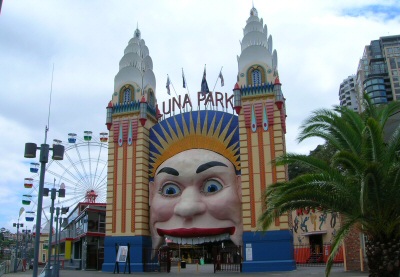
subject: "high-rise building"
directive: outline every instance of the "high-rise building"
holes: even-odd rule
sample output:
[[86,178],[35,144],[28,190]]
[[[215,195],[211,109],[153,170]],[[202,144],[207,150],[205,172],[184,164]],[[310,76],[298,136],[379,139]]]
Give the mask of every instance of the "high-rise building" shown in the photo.
[[352,75],[343,80],[344,81],[340,84],[339,93],[340,106],[345,106],[352,110],[357,111],[359,110],[358,101],[358,95],[357,95],[355,83],[356,83],[356,79],[355,75]]
[[381,37],[377,40],[371,41],[370,45],[365,46],[363,57],[361,58],[358,66],[356,84],[356,90],[359,95],[359,99],[362,99],[362,93],[367,93],[370,97],[373,103],[378,104],[384,104],[393,101],[400,101],[400,84],[399,80],[400,70],[400,35],[396,35],[394,36],[389,36]]
[[[357,96],[358,109],[361,113],[363,110],[362,102],[364,92],[371,98],[372,103],[377,105],[389,103],[393,101],[400,101],[400,84],[399,80],[400,74],[400,35],[394,36],[389,36],[381,37],[377,40],[371,41],[370,45],[365,46],[363,55],[359,62],[355,79],[355,92]],[[362,257],[359,259],[353,259],[349,262],[349,257],[353,257],[359,255],[359,249],[365,249],[365,242],[357,232],[350,232],[345,241],[345,257],[347,270],[359,270],[363,268]],[[387,141],[399,126],[400,122],[400,113],[391,115],[384,128],[384,139]],[[347,106],[349,102],[345,101],[349,99],[342,96],[342,85],[344,90],[345,83],[350,77],[343,81],[340,87],[339,96],[341,106]]]

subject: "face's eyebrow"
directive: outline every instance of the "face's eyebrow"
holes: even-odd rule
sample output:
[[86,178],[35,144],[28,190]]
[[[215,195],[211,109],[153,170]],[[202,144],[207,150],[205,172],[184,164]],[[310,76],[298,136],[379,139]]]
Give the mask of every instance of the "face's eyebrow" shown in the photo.
[[165,173],[176,176],[179,176],[179,172],[175,169],[170,167],[165,167],[161,169],[156,175],[160,174],[161,173]]
[[221,162],[215,161],[211,161],[209,162],[208,162],[199,166],[196,171],[197,174],[202,172],[206,170],[215,166],[221,166],[228,167],[227,165]]

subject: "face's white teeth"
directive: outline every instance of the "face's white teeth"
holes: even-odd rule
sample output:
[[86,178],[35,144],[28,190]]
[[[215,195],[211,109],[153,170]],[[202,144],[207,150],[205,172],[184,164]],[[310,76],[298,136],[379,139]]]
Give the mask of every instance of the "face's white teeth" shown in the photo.
[[224,240],[229,239],[230,235],[228,233],[224,233],[224,234],[214,236],[200,237],[189,238],[173,237],[168,237],[168,239],[175,243],[182,244],[188,244],[193,245],[200,244],[208,242],[216,242]]

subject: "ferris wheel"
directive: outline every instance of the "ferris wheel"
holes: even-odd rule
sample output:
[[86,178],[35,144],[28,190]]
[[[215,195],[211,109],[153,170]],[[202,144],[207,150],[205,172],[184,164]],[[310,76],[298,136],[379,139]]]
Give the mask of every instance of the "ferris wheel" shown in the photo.
[[[61,207],[74,209],[77,204],[82,202],[87,203],[106,203],[107,171],[108,139],[108,133],[104,132],[100,133],[99,136],[94,136],[91,131],[85,131],[82,138],[74,133],[69,133],[67,141],[53,140],[53,144],[61,144],[65,146],[64,160],[54,160],[50,159],[46,166],[44,188],[55,189],[65,188],[65,197],[56,197],[54,203],[54,207]],[[39,186],[39,163],[35,162],[30,164],[30,171],[33,175],[24,179],[24,186],[27,190],[23,195],[22,203],[25,207],[26,221],[34,221],[35,215],[37,211],[37,205]],[[42,204],[42,215],[48,220],[50,212],[51,201],[50,197],[44,196]],[[47,223],[42,220],[42,225]]]

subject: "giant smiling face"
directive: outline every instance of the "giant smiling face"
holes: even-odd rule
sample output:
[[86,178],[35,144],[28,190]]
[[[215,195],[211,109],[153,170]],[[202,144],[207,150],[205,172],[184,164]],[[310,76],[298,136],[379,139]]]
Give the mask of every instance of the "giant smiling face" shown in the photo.
[[230,161],[221,155],[205,149],[192,149],[177,154],[164,162],[156,169],[154,179],[150,184],[150,225],[153,247],[159,247],[164,241],[166,237],[176,242],[189,241],[194,237],[198,243],[223,240],[229,238],[237,245],[242,245],[242,235],[243,231],[241,207],[241,178],[236,175],[234,166]]

